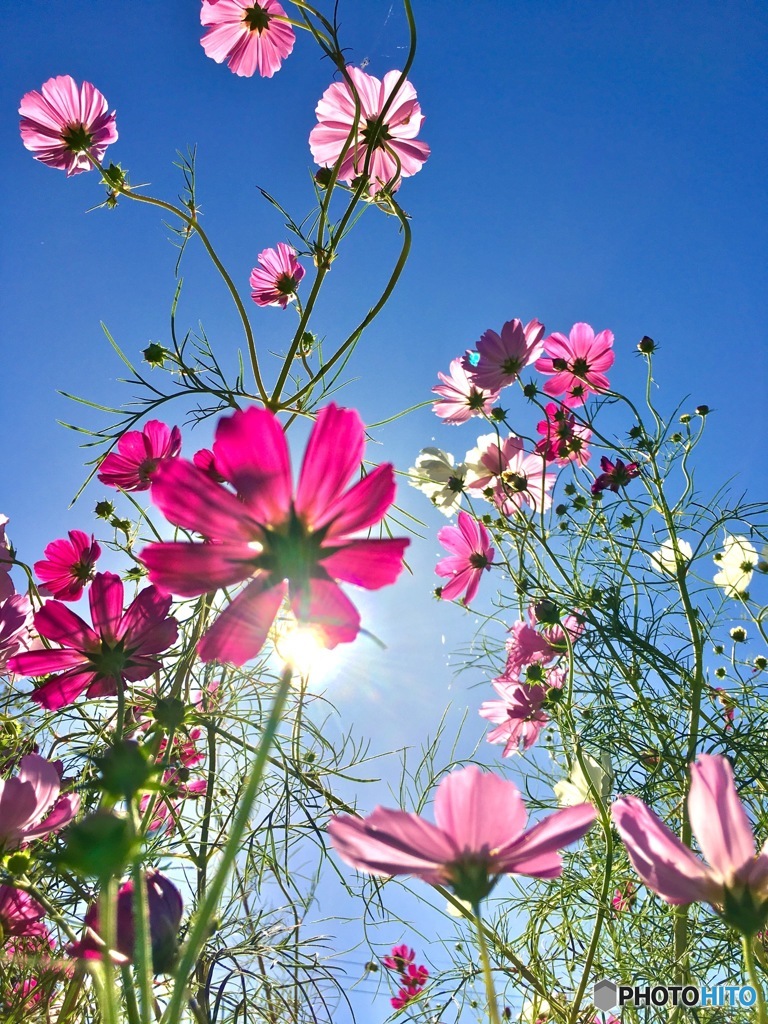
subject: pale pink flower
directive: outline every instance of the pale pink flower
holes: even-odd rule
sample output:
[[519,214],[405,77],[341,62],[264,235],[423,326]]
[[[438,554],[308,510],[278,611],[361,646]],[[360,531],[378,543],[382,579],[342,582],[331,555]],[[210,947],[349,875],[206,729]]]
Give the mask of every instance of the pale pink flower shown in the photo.
[[514,319],[504,324],[500,334],[488,329],[475,345],[479,358],[474,364],[465,356],[463,365],[472,381],[479,387],[494,391],[510,385],[517,379],[521,371],[537,359],[543,351],[542,339],[544,332],[544,325],[534,318],[524,327],[519,319]]
[[49,166],[64,170],[68,176],[90,170],[92,166],[89,156],[100,163],[108,146],[118,139],[114,110],[109,114],[107,100],[92,84],[85,82],[80,86],[69,76],[59,76],[45,81],[40,92],[32,91],[23,96],[18,110],[21,115],[20,128],[23,144],[40,161]]
[[591,491],[594,496],[607,489],[615,493],[639,475],[639,469],[637,463],[632,462],[625,464],[621,459],[616,458],[615,463],[606,457],[601,457],[601,472],[591,486]]
[[536,444],[535,451],[543,456],[547,463],[554,462],[562,467],[572,461],[583,467],[589,461],[591,454],[588,444],[592,436],[592,430],[577,422],[574,414],[565,406],[554,403],[548,403],[544,410],[546,418],[537,424],[537,432],[543,435],[543,439]]
[[526,831],[527,811],[515,784],[471,765],[448,774],[438,785],[434,807],[435,825],[411,812],[378,807],[366,818],[338,815],[327,825],[332,844],[344,861],[358,869],[375,875],[412,875],[432,884],[451,885],[457,896],[475,905],[491,891],[501,875],[513,873],[543,878],[560,877],[563,862],[557,850],[580,839],[587,832],[598,813],[590,803],[554,812]]
[[11,936],[47,936],[48,932],[42,921],[46,910],[35,900],[25,892],[8,885],[0,884],[0,935],[7,939]]
[[47,710],[56,710],[70,704],[85,690],[88,697],[114,696],[119,686],[146,678],[162,666],[156,655],[168,649],[176,640],[178,629],[176,620],[167,616],[172,598],[161,595],[153,585],[142,590],[128,608],[123,612],[124,591],[121,579],[113,573],[96,573],[89,594],[93,628],[64,604],[51,599],[34,614],[35,627],[40,635],[60,646],[17,654],[8,661],[8,668],[15,673],[31,676],[51,676],[29,696]]
[[575,323],[572,328],[568,339],[561,333],[554,333],[544,340],[543,344],[547,354],[536,361],[535,370],[553,377],[545,383],[543,390],[546,394],[554,397],[563,395],[562,401],[564,405],[571,407],[582,405],[590,394],[607,390],[610,384],[604,373],[613,365],[615,354],[613,350],[614,334],[606,329],[595,336],[592,326],[585,323]]
[[184,460],[168,460],[159,467],[153,481],[152,500],[173,524],[204,535],[206,542],[164,542],[149,545],[141,554],[151,580],[167,591],[190,597],[246,581],[247,585],[215,621],[197,646],[201,658],[242,664],[257,655],[286,596],[298,621],[311,625],[319,641],[327,647],[354,640],[360,628],[359,613],[337,584],[337,580],[374,590],[393,583],[402,569],[407,538],[357,539],[351,535],[379,523],[395,497],[393,466],[381,465],[345,490],[352,475],[360,470],[366,430],[357,412],[330,405],[320,411],[308,443],[294,498],[289,451],[279,419],[269,410],[252,407],[219,420],[213,449],[216,467],[237,493],[219,485],[195,465]]
[[448,577],[449,581],[441,587],[440,597],[445,600],[451,600],[457,597],[464,591],[463,604],[468,605],[475,596],[484,570],[490,570],[496,551],[490,544],[489,533],[483,524],[478,522],[465,512],[459,511],[457,526],[444,526],[437,534],[438,540],[452,555],[438,562],[435,571],[440,577]]
[[28,649],[33,641],[33,611],[30,599],[25,595],[15,594],[0,603],[0,673],[5,669],[10,659],[15,655]]
[[501,699],[481,703],[479,715],[498,726],[487,734],[488,743],[505,743],[502,757],[510,757],[521,749],[527,750],[534,744],[549,718],[543,708],[550,690],[563,688],[564,675],[563,671],[555,669],[545,674],[545,683],[531,683],[511,680],[503,675],[491,683]]
[[61,777],[58,767],[37,754],[31,753],[21,758],[17,775],[7,780],[0,780],[0,850],[12,850],[35,839],[44,837],[68,824],[79,810],[80,798],[74,794],[60,795]]
[[707,864],[697,856],[638,798],[627,796],[619,798],[612,806],[612,817],[626,847],[629,858],[642,881],[668,903],[708,902],[715,905],[726,921],[742,932],[753,934],[764,925],[768,895],[768,843],[757,853],[747,813],[737,794],[730,762],[724,756],[701,754],[691,768],[691,782],[688,800],[689,821]]
[[0,514],[0,603],[15,594],[15,587],[12,579],[10,573],[12,566],[10,559],[10,551],[5,532],[5,527],[10,520],[7,516]]
[[374,194],[386,186],[396,187],[401,177],[408,177],[418,172],[430,153],[428,144],[415,140],[424,119],[413,87],[406,79],[383,114],[384,107],[390,99],[400,77],[400,71],[389,71],[382,81],[350,65],[345,69],[359,97],[360,111],[352,143],[348,146],[348,139],[355,123],[355,99],[347,80],[333,83],[324,93],[316,108],[318,124],[310,133],[309,142],[313,158],[322,167],[332,167],[341,159],[338,180],[350,183],[367,171],[369,193]]
[[117,452],[110,452],[101,463],[97,476],[102,483],[126,491],[143,491],[149,489],[152,476],[161,462],[178,456],[181,449],[181,434],[178,427],[171,428],[161,421],[151,420],[146,423],[142,431],[131,431],[122,435],[117,442]]
[[251,297],[258,306],[278,305],[285,310],[289,301],[295,300],[297,286],[306,272],[296,258],[296,251],[287,243],[278,243],[277,249],[266,248],[256,257],[261,268],[253,268],[250,277]]
[[505,516],[514,515],[528,505],[536,512],[545,511],[552,505],[549,492],[554,485],[556,476],[546,473],[546,463],[542,455],[524,452],[523,441],[512,433],[499,445],[497,435],[490,434],[478,439],[479,447],[467,454],[466,462],[473,467],[472,476],[466,481],[470,490],[492,491],[492,501]]
[[200,17],[202,25],[209,28],[200,41],[207,55],[219,64],[226,60],[231,71],[240,76],[251,77],[256,71],[263,77],[271,78],[280,68],[283,60],[291,54],[295,41],[295,32],[288,22],[285,10],[276,0],[203,0]]
[[42,594],[66,601],[75,601],[80,598],[86,585],[93,579],[95,565],[101,553],[100,546],[93,536],[78,530],[71,530],[69,534],[69,540],[63,539],[56,540],[47,545],[44,552],[45,559],[34,563],[34,571],[43,584],[38,588]]
[[478,387],[470,379],[461,359],[453,359],[450,365],[450,377],[438,371],[438,376],[443,383],[432,388],[433,392],[441,396],[442,400],[434,403],[433,411],[448,424],[458,424],[466,422],[471,416],[490,415],[493,405],[499,397],[498,391],[493,391]]

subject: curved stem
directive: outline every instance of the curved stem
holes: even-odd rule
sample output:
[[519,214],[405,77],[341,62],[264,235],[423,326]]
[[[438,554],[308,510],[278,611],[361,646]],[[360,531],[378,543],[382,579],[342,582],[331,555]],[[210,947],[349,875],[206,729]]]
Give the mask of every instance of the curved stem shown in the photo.
[[488,948],[481,919],[479,902],[472,907],[475,918],[477,937],[486,992],[488,1011],[491,1024],[502,1024],[498,1008],[497,999],[491,969]]

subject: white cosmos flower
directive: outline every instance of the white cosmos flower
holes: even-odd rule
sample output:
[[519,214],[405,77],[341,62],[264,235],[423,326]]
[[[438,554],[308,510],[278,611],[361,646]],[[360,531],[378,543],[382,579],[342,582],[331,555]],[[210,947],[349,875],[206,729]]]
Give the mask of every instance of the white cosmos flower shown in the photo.
[[734,597],[746,591],[752,578],[754,566],[758,563],[758,554],[755,548],[745,536],[725,534],[723,551],[715,554],[714,560],[719,570],[713,578],[714,582],[725,589],[727,595]]
[[[650,553],[649,557],[652,569],[673,575],[677,574],[677,562],[674,543],[670,537],[662,542],[658,550]],[[692,547],[687,541],[677,539],[677,550],[682,561],[687,564],[693,557]]]
[[409,483],[423,492],[444,515],[449,516],[459,509],[467,472],[465,464],[454,465],[454,458],[452,454],[433,447],[429,447],[422,450],[417,457],[414,466],[408,471]]
[[[559,806],[564,807],[574,806],[588,802],[594,802],[593,794],[590,789],[588,780],[575,758],[572,770],[568,779],[564,779],[556,783],[553,787]],[[587,775],[604,801],[609,800],[613,777],[609,756],[604,752],[600,763],[588,754],[583,755],[587,770]]]

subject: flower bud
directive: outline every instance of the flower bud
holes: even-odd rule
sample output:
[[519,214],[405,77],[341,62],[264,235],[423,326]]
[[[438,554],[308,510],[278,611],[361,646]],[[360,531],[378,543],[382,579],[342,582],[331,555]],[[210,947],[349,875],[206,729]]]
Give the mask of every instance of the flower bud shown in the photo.
[[649,336],[644,336],[638,344],[637,347],[640,352],[645,355],[650,355],[655,351],[657,347],[655,342]]

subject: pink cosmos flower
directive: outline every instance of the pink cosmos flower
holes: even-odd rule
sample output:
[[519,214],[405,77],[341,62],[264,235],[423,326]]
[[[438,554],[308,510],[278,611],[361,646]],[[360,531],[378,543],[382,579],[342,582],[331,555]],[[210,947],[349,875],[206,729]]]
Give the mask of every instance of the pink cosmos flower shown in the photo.
[[613,365],[615,354],[612,349],[615,335],[607,329],[595,335],[591,326],[585,323],[575,323],[568,338],[559,333],[554,333],[544,340],[543,345],[548,354],[536,360],[535,369],[544,374],[553,375],[551,380],[546,382],[543,389],[546,394],[554,397],[564,395],[562,401],[565,406],[574,407],[582,405],[591,393],[605,391],[610,387],[605,372]]
[[4,884],[0,884],[0,934],[6,939],[10,936],[42,936],[47,935],[47,930],[41,919],[45,916],[45,909],[35,900],[23,891]]
[[603,456],[601,462],[602,473],[596,478],[591,487],[592,494],[597,494],[607,489],[615,493],[639,475],[638,464],[633,462],[626,464],[620,459],[616,459],[615,463]]
[[21,758],[17,776],[4,781],[0,779],[0,850],[8,851],[26,844],[34,839],[41,838],[67,825],[75,817],[80,805],[80,797],[75,794],[60,795],[61,775],[56,765],[33,752]]
[[[162,796],[155,804],[153,816],[147,827],[149,831],[158,831],[162,829],[169,833],[175,826],[175,820],[182,803],[186,798],[198,798],[207,792],[207,781],[203,779],[189,779],[191,769],[197,766],[205,760],[205,755],[197,749],[196,742],[202,737],[202,729],[193,727],[186,738],[174,735],[170,756],[168,752],[168,740],[165,738],[161,741],[156,759],[157,763],[170,765],[162,772]],[[151,799],[151,795],[147,793],[142,796],[140,803],[140,810],[143,817]]]
[[54,674],[31,694],[32,700],[49,710],[56,710],[72,703],[83,691],[90,698],[116,695],[118,686],[146,678],[162,666],[156,655],[168,649],[176,641],[178,630],[176,620],[167,616],[172,598],[163,596],[152,585],[141,591],[123,613],[124,590],[121,579],[113,573],[96,573],[89,594],[93,628],[65,605],[56,601],[49,601],[34,614],[35,626],[40,635],[61,646],[17,654],[7,663],[12,672],[35,676]]
[[380,960],[384,967],[402,974],[406,971],[407,967],[415,962],[415,951],[404,944],[392,947],[390,955],[384,957]]
[[261,268],[253,268],[250,277],[251,297],[258,306],[278,305],[285,310],[289,301],[293,301],[299,283],[306,272],[296,258],[296,251],[287,243],[278,243],[277,250],[269,248],[262,251],[257,257]]
[[28,649],[33,644],[33,609],[28,596],[15,594],[0,603],[0,673],[4,670],[13,656]]
[[542,456],[534,453],[528,454],[523,450],[523,441],[515,435],[509,435],[500,447],[496,434],[489,434],[479,439],[479,447],[467,454],[466,462],[473,465],[472,478],[467,481],[470,489],[492,492],[491,499],[504,516],[514,515],[528,505],[535,511],[545,511],[552,505],[549,492],[554,485],[556,476],[546,473],[546,462]]
[[584,633],[584,623],[576,614],[570,613],[563,618],[561,622],[542,624],[539,619],[536,604],[531,604],[527,610],[528,622],[519,619],[509,628],[510,635],[506,642],[507,660],[504,675],[514,681],[525,666],[540,663],[545,664],[568,652],[567,633],[572,644]]
[[547,463],[554,462],[562,467],[572,461],[583,467],[590,460],[591,452],[587,446],[592,436],[592,430],[577,422],[573,413],[565,406],[549,402],[545,408],[545,419],[537,424],[537,432],[543,435],[543,439],[536,444],[535,451],[543,456]]
[[502,675],[491,683],[501,699],[481,703],[479,715],[498,726],[487,734],[487,741],[494,744],[505,743],[502,757],[508,757],[518,752],[521,746],[524,751],[530,748],[537,740],[540,733],[549,720],[549,716],[542,710],[551,689],[562,689],[565,674],[560,670],[552,670],[545,675],[546,682],[540,683],[530,683],[510,680]]
[[735,718],[736,703],[732,696],[722,687],[711,687],[711,693],[723,708],[724,728],[725,731],[732,731]]
[[337,580],[374,590],[394,582],[401,570],[408,539],[356,539],[351,534],[380,522],[395,497],[393,466],[384,463],[345,491],[350,476],[359,470],[364,448],[364,426],[357,412],[330,405],[319,412],[308,443],[294,498],[289,451],[281,425],[273,412],[253,407],[219,420],[213,452],[218,470],[235,489],[236,495],[185,460],[168,460],[157,469],[151,497],[171,523],[202,534],[207,542],[164,542],[149,545],[141,554],[151,580],[164,590],[188,597],[249,581],[208,630],[197,647],[201,658],[242,664],[259,653],[285,596],[298,622],[309,624],[326,648],[354,640],[360,628],[360,614],[338,586]]
[[146,423],[142,431],[130,431],[122,435],[117,442],[117,452],[110,452],[102,461],[97,477],[103,484],[127,491],[143,491],[149,489],[152,477],[161,461],[178,457],[181,449],[181,434],[178,427],[169,428],[164,422],[152,420]]
[[437,539],[452,555],[438,562],[435,571],[440,577],[448,577],[450,581],[441,588],[440,597],[445,600],[452,600],[465,591],[462,601],[467,606],[475,596],[484,570],[490,570],[496,551],[490,544],[489,533],[483,524],[478,522],[465,512],[459,511],[457,526],[445,526],[438,532]]
[[107,100],[92,84],[85,82],[79,87],[71,76],[59,76],[48,80],[41,86],[41,92],[31,91],[22,97],[19,111],[21,115],[20,130],[24,146],[33,153],[34,158],[49,166],[64,170],[68,176],[90,170],[92,166],[89,156],[100,162],[108,146],[118,139],[114,110],[109,114]]
[[10,575],[10,571],[12,566],[10,560],[10,551],[5,532],[5,527],[9,520],[7,516],[0,514],[0,603],[15,594],[15,587]]
[[390,999],[391,1006],[396,1010],[402,1009],[415,1001],[423,994],[424,986],[410,986],[404,985],[399,989],[398,994]]
[[[50,999],[58,978],[59,971],[55,961],[51,957],[51,952],[54,948],[54,941],[47,928],[39,925],[40,933],[11,937],[2,948],[8,962],[5,976],[6,980],[5,1001],[0,993],[0,1009],[17,1013],[21,1008],[29,1014],[45,999]],[[20,1019],[12,1014],[8,1019]]]
[[488,329],[481,337],[476,346],[479,359],[474,367],[465,356],[463,365],[472,381],[479,387],[494,391],[510,385],[517,379],[521,371],[537,359],[543,351],[542,339],[545,327],[535,318],[523,327],[521,320],[514,319],[504,324],[500,334]]
[[427,143],[415,140],[424,119],[413,87],[406,79],[388,104],[400,77],[400,71],[389,71],[382,81],[350,65],[345,68],[359,97],[360,109],[356,133],[347,149],[347,142],[355,122],[355,98],[346,80],[334,83],[325,91],[316,108],[318,124],[310,133],[309,142],[313,158],[320,167],[332,167],[341,159],[338,179],[349,184],[367,170],[369,194],[374,194],[386,186],[396,187],[401,177],[408,177],[418,172],[431,152]]
[[[168,973],[175,963],[178,947],[178,934],[183,913],[183,904],[181,896],[175,885],[157,870],[149,870],[145,873],[153,970],[155,974]],[[111,955],[115,963],[130,963],[133,957],[135,942],[133,907],[134,897],[133,882],[129,880],[119,887],[117,898],[116,925],[116,943]],[[100,927],[98,902],[94,902],[87,911],[84,922],[85,931],[81,939],[67,947],[67,952],[74,957],[85,959],[102,959],[106,946],[99,934]]]
[[746,934],[753,934],[763,926],[768,910],[768,842],[757,855],[751,827],[744,807],[737,794],[730,764],[724,756],[701,754],[691,768],[691,784],[688,799],[689,820],[707,865],[698,857],[640,800],[630,796],[622,797],[612,804],[612,818],[626,846],[629,858],[642,881],[668,903],[681,904],[700,901],[714,904],[727,922]]
[[466,422],[471,416],[490,415],[493,405],[499,397],[499,392],[478,387],[470,378],[462,363],[462,358],[453,359],[450,365],[450,377],[438,371],[438,376],[444,384],[433,386],[432,391],[441,396],[442,400],[434,403],[433,412],[447,423],[455,425]]
[[527,811],[515,784],[471,765],[446,776],[438,786],[435,798],[435,825],[410,812],[377,807],[366,819],[339,814],[327,825],[332,844],[343,860],[357,869],[379,875],[409,874],[432,884],[451,885],[457,896],[475,905],[490,892],[502,874],[513,873],[543,878],[560,877],[563,863],[557,850],[583,837],[598,813],[590,803],[574,806],[553,813],[526,832]]
[[635,886],[631,881],[627,881],[623,885],[616,889],[611,902],[612,908],[615,913],[623,913],[631,910],[636,899]]
[[201,449],[193,455],[193,463],[210,477],[215,483],[225,483],[224,478],[217,469],[213,452],[208,449]]
[[79,530],[69,531],[69,540],[59,539],[48,544],[44,552],[46,559],[34,563],[34,571],[43,584],[39,589],[42,594],[66,601],[75,601],[80,598],[86,585],[93,579],[95,564],[101,553],[100,545],[91,537]]
[[276,0],[203,0],[201,12],[201,24],[210,28],[200,40],[207,56],[220,63],[226,60],[231,71],[239,76],[251,77],[257,70],[260,76],[270,78],[280,69],[282,62],[292,51],[295,41],[294,30],[286,19],[286,12]]

